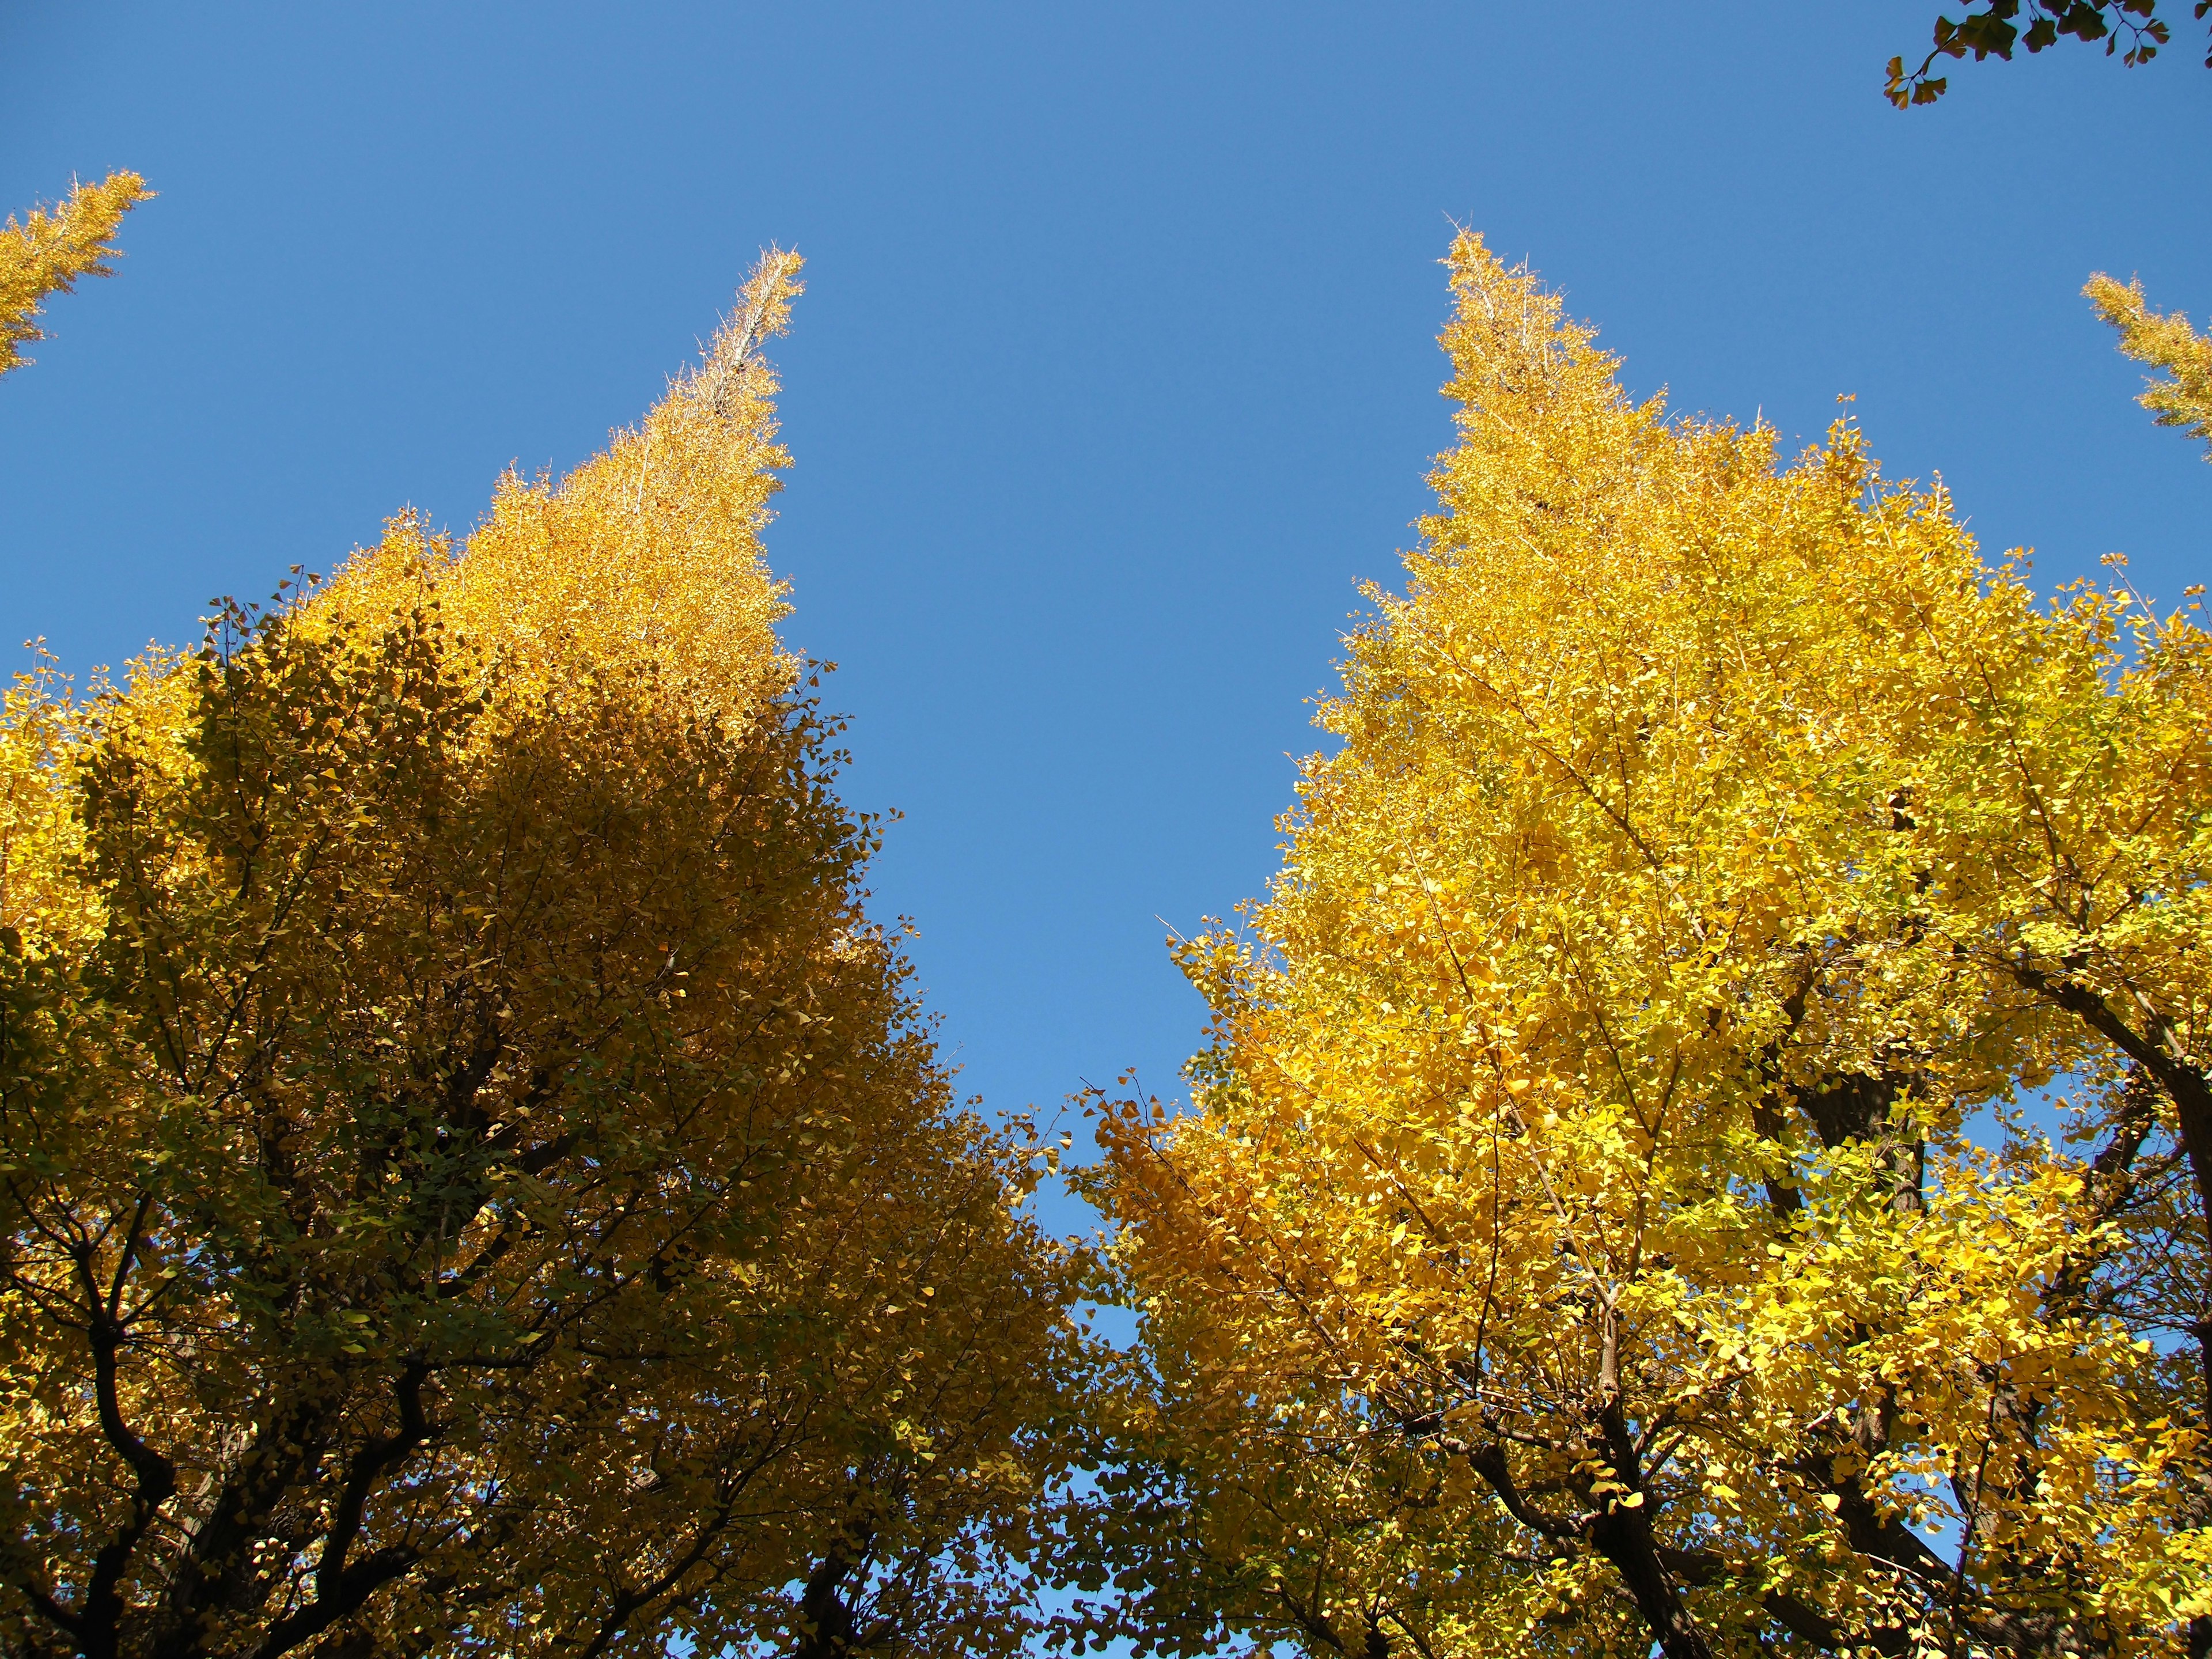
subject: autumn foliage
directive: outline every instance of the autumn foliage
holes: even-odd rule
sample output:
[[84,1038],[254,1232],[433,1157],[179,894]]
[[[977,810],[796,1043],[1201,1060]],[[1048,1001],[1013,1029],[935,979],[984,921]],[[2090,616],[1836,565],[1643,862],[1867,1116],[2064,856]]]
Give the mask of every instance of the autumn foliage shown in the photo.
[[2212,806],[2212,655],[2194,606],[2156,611],[2118,578],[2038,599],[2020,562],[1986,565],[1942,494],[1884,481],[1853,426],[1786,463],[1770,429],[1678,417],[1621,391],[1614,362],[1534,280],[1464,234],[1452,250],[1451,385],[1459,428],[1401,597],[1378,592],[1320,722],[1338,746],[1307,762],[1274,885],[1245,921],[1179,947],[1216,1020],[1188,1117],[1113,1105],[1091,1192],[1111,1216],[1157,1371],[1131,1398],[1092,1582],[1119,1575],[1121,1627],[1156,1650],[1196,1654],[1233,1634],[1346,1654],[1879,1652],[2138,1654],[2212,1640],[2212,1302],[2203,1230],[2212,1152],[2205,947]]
[[[402,515],[376,546],[80,695],[46,669],[17,680],[0,719],[0,1653],[34,1659],[999,1654],[1060,1647],[1359,1656],[2212,1655],[2212,652],[2195,597],[2155,606],[2124,573],[2039,596],[2023,556],[1989,563],[1941,490],[1887,481],[1849,420],[1794,458],[1773,433],[1640,404],[1554,295],[1462,234],[1446,334],[1457,428],[1401,594],[1371,589],[1263,902],[1175,949],[1213,1013],[1188,1114],[1093,1091],[1105,1158],[1074,1182],[1110,1222],[1103,1257],[1046,1238],[1026,1202],[1058,1150],[957,1102],[901,945],[866,903],[878,826],[838,799],[839,726],[777,631],[787,609],[761,543],[784,453],[763,345],[787,327],[799,261],[772,250],[707,350],[638,425],[565,477],[507,476],[465,541]],[[142,182],[122,174],[0,232],[0,373],[46,296],[103,264]],[[2142,400],[2162,422],[2212,440],[2212,343],[2106,276],[2087,291],[2154,379]],[[1132,1348],[1093,1341],[1077,1310],[1116,1294],[1140,1316]]]
[[35,321],[47,296],[72,291],[79,276],[112,275],[112,260],[118,252],[112,240],[124,214],[151,195],[139,174],[122,171],[97,184],[76,183],[67,200],[53,207],[32,209],[19,219],[12,215],[0,229],[0,375],[27,362],[21,347],[46,337]]
[[835,732],[774,630],[785,605],[758,544],[781,453],[762,342],[782,329],[799,262],[771,253],[708,353],[641,423],[562,480],[503,480],[489,518],[459,547],[404,519],[324,587],[217,616],[200,647],[147,660],[124,685],[74,702],[33,678],[9,702],[0,972],[0,1650],[30,1656],[660,1653],[675,1636],[712,1651],[1009,1650],[1025,1629],[1022,1583],[1007,1561],[1054,1455],[1054,1420],[1086,1362],[1066,1316],[1081,1267],[1017,1212],[1034,1180],[1029,1145],[961,1109],[935,1054],[895,933],[870,921],[862,884],[877,830],[836,799]]
[[2180,428],[2207,444],[2206,459],[2212,460],[2212,339],[2197,333],[2180,313],[2162,314],[2150,309],[2139,280],[2123,284],[2100,272],[2092,277],[2085,290],[2101,316],[2119,331],[2123,352],[2160,372],[2160,378],[2147,378],[2146,389],[2137,400],[2154,415],[2159,424]]

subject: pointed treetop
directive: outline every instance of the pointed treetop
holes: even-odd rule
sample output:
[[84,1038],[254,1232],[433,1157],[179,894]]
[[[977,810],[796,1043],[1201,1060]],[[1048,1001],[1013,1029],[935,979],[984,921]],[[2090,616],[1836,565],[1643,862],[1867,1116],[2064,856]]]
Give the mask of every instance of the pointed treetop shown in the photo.
[[615,431],[604,450],[564,477],[527,479],[511,469],[500,482],[490,512],[458,550],[411,514],[393,520],[382,544],[350,561],[316,605],[327,615],[374,618],[418,603],[434,588],[445,622],[498,663],[506,685],[550,696],[579,678],[647,668],[705,717],[739,722],[792,684],[797,665],[774,632],[789,606],[765,562],[760,538],[789,454],[776,441],[775,373],[761,351],[767,338],[786,332],[802,262],[796,253],[771,247],[762,257],[698,365],[680,374],[638,427]]

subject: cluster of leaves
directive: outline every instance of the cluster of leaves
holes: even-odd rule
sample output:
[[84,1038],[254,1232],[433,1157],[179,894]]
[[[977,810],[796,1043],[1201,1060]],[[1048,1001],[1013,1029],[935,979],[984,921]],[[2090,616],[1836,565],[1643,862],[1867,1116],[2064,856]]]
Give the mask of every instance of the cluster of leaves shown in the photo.
[[781,456],[760,339],[781,327],[797,260],[771,254],[708,356],[641,425],[560,483],[509,481],[465,550],[404,520],[331,583],[262,613],[227,606],[198,649],[143,662],[127,684],[76,702],[34,677],[10,695],[0,765],[0,1650],[30,1656],[660,1653],[673,1637],[715,1652],[1014,1651],[1030,1620],[1018,1553],[1091,1358],[1068,1315],[1087,1270],[1025,1218],[1034,1147],[955,1105],[898,945],[866,916],[862,881],[877,829],[837,800],[836,737],[772,629],[782,605],[755,539]]
[[2139,280],[2123,285],[2104,273],[2097,273],[2084,289],[2102,317],[2119,331],[2122,351],[2161,372],[2163,378],[2149,379],[2137,402],[2154,414],[2159,425],[2180,428],[2207,444],[2206,459],[2212,462],[2212,337],[2197,334],[2181,313],[2160,314],[2149,308]]
[[1070,1555],[1123,1594],[1093,1612],[1154,1651],[1199,1654],[1232,1634],[1320,1654],[1919,1652],[2125,1655],[2212,1643],[2212,1275],[2203,1225],[2211,1181],[2212,645],[2190,605],[2156,614],[2120,580],[2039,603],[2017,565],[1985,566],[1941,494],[1885,483],[1850,424],[1786,467],[1773,436],[1631,403],[1589,333],[1470,234],[1454,246],[1451,355],[1459,431],[1402,598],[1382,594],[1320,722],[1342,746],[1306,763],[1279,878],[1247,922],[1180,947],[1216,1018],[1189,1117],[1107,1101],[1092,1197],[1111,1216],[1154,1376],[1130,1395],[1098,1511],[1069,1527]]
[[[2018,46],[2034,55],[2069,37],[2085,43],[2104,40],[2106,57],[2120,54],[2129,68],[2150,61],[2172,39],[2169,24],[2158,15],[2158,0],[2026,0],[2026,27],[2021,27],[2022,0],[1983,0],[1982,7],[1955,21],[1940,15],[1933,27],[1933,46],[1919,65],[1908,73],[1902,55],[1890,59],[1884,93],[1899,110],[1935,102],[1948,90],[1948,76],[1931,74],[1939,58],[1963,59],[1970,52],[1978,63],[1993,56],[2008,62]],[[2212,15],[2212,0],[2195,0],[2193,15],[2199,21]],[[2208,52],[2206,65],[2212,68],[2212,52]]]
[[121,171],[96,184],[76,183],[67,200],[52,209],[33,208],[19,220],[12,215],[0,229],[0,374],[28,362],[21,347],[46,337],[35,322],[45,299],[52,294],[73,292],[78,276],[112,275],[113,238],[124,214],[151,194],[138,173]]

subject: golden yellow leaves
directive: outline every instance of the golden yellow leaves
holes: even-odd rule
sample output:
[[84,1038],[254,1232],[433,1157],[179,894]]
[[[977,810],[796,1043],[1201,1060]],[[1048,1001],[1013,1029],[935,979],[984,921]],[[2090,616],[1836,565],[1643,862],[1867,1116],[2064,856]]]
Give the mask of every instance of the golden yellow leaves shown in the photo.
[[71,866],[82,845],[81,826],[52,781],[72,733],[68,708],[58,699],[51,663],[43,663],[5,691],[4,708],[0,708],[0,926],[38,950],[51,949],[58,939],[79,939],[95,924],[96,909],[71,876]]
[[0,229],[0,375],[26,363],[21,347],[45,337],[34,321],[44,299],[52,294],[73,292],[78,276],[112,275],[110,260],[119,253],[112,240],[124,214],[153,194],[137,173],[121,171],[96,184],[76,183],[68,199],[52,209],[34,209],[18,219],[11,216]]
[[[2186,1118],[2125,1107],[2138,1082],[2185,1106],[2203,970],[2181,939],[2201,922],[2207,768],[2202,635],[2100,595],[2044,611],[2008,571],[1988,571],[1941,496],[1884,486],[1852,428],[1785,470],[1767,433],[1679,420],[1626,400],[1590,333],[1469,235],[1453,247],[1452,385],[1462,439],[1432,474],[1441,506],[1319,720],[1344,745],[1305,766],[1282,872],[1243,938],[1201,938],[1178,954],[1215,1009],[1215,1047],[1193,1066],[1203,1115],[1163,1126],[1131,1109],[1109,1117],[1098,1182],[1164,1366],[1159,1422],[1244,1447],[1233,1465],[1176,1443],[1212,1472],[1188,1502],[1237,1506],[1333,1446],[1360,1445],[1336,1497],[1281,1494],[1304,1527],[1247,1540],[1254,1561],[1484,1652],[1539,1632],[1569,1652],[1653,1642],[1686,1659],[1784,1634],[1881,1646],[1935,1621],[1970,1644],[2099,1641],[2123,1648],[2172,1643],[2188,1576],[2145,1554],[2161,1530],[2201,1535],[2202,1389],[2147,1335],[2203,1282],[2203,1225],[2188,1204]],[[2068,1121],[2096,1147],[2102,1182],[1991,1103],[2067,1067],[2090,1078]],[[1963,1566],[1927,1541],[1948,1530],[1973,1540]],[[1433,1483],[1473,1475],[1464,1503],[1437,1504]]]
[[896,942],[861,908],[873,828],[837,801],[830,732],[774,634],[783,605],[758,544],[781,451],[762,342],[785,326],[798,261],[771,252],[709,353],[636,428],[556,485],[507,480],[479,531],[456,550],[404,520],[325,589],[269,614],[228,607],[204,644],[73,708],[37,680],[17,688],[0,749],[0,1648],[270,1656],[334,1641],[368,1651],[661,1654],[675,1635],[709,1650],[789,1649],[841,1620],[915,1648],[1014,1652],[1029,1621],[1024,1579],[1000,1569],[1026,1544],[1097,1354],[1067,1316],[1091,1273],[1024,1213],[1036,1148],[957,1109]]
[[2139,280],[2123,285],[2104,273],[2096,273],[2083,289],[2102,317],[2120,332],[2120,349],[2130,356],[2164,372],[2164,379],[2150,380],[2137,401],[2154,414],[2160,425],[2179,427],[2207,443],[2207,460],[2212,460],[2212,340],[2196,332],[2181,313],[2161,314],[2150,310]]
[[[1304,768],[1284,869],[1244,936],[1208,935],[1178,953],[1216,1011],[1192,1120],[1113,1110],[1097,1176],[1158,1375],[1122,1370],[1098,1490],[1127,1496],[1085,1568],[1125,1547],[1160,1601],[1327,1646],[1752,1654],[1773,1644],[2130,1653],[2170,1646],[2206,1600],[2205,1405],[2180,1343],[2203,1323],[2204,1010],[2212,707],[2202,629],[2114,585],[2045,609],[2010,569],[1988,569],[1941,495],[1885,486],[1855,429],[1786,466],[1773,436],[1638,406],[1559,299],[1464,235],[1450,252],[1457,431],[1403,596],[1381,596],[1322,721],[1345,745]],[[1027,1545],[1099,1358],[1066,1324],[1087,1275],[1021,1216],[1041,1157],[953,1112],[898,956],[856,897],[873,831],[838,808],[760,544],[784,453],[763,343],[786,328],[799,262],[772,250],[699,367],[567,477],[501,480],[489,514],[459,548],[404,518],[320,592],[74,714],[33,682],[11,697],[0,755],[0,931],[10,1218],[4,1310],[58,1389],[0,1401],[12,1486],[70,1492],[67,1527],[21,1547],[58,1594],[85,1581],[94,1544],[149,1563],[116,1599],[155,1630],[181,1606],[234,1646],[436,1642],[441,1617],[521,1651],[654,1650],[679,1615],[695,1644],[782,1641],[873,1600],[931,1636],[1018,1643],[1020,1615],[986,1565]],[[95,271],[138,181],[122,177],[0,237],[10,355],[40,295]],[[2169,373],[2145,403],[2206,436],[2206,343],[2103,278],[2091,290],[2134,353]],[[2073,1150],[2028,1133],[2004,1102],[2065,1075]],[[195,1578],[161,1576],[230,1514],[244,1540]],[[246,1612],[207,1609],[224,1572],[252,1579]],[[331,1588],[376,1562],[392,1571],[343,1607]],[[331,1572],[266,1565],[307,1539]]]
[[801,263],[797,254],[772,250],[761,260],[699,364],[679,376],[639,428],[614,433],[606,449],[558,482],[507,475],[500,481],[490,513],[457,555],[411,519],[395,520],[380,546],[356,556],[314,602],[322,613],[371,619],[435,595],[446,626],[485,657],[513,696],[556,696],[578,678],[640,675],[699,717],[744,724],[793,684],[798,665],[780,647],[773,629],[788,609],[763,560],[760,538],[787,453],[775,441],[775,374],[761,352],[766,341],[787,330]]

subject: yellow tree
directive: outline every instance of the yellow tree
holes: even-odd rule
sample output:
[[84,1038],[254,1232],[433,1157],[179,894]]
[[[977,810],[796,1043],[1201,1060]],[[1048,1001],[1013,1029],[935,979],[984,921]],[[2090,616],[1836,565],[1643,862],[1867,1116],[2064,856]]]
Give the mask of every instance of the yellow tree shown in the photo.
[[76,183],[67,200],[52,209],[33,209],[20,221],[11,216],[0,231],[0,375],[27,362],[21,347],[46,337],[35,323],[46,298],[57,292],[72,292],[78,276],[112,275],[113,237],[125,213],[150,195],[139,174],[122,171],[97,184]]
[[834,736],[774,631],[784,607],[757,541],[781,464],[763,339],[784,325],[799,262],[771,253],[707,356],[638,426],[559,483],[509,478],[463,549],[404,519],[325,588],[216,617],[202,647],[143,663],[128,684],[73,705],[33,679],[9,703],[0,1004],[0,1649],[110,1657],[661,1653],[676,1637],[713,1652],[1011,1651],[1025,1627],[1018,1552],[1084,1356],[1066,1320],[1082,1267],[1024,1218],[1030,1148],[956,1106],[894,935],[869,921],[861,884],[876,830],[837,801]]
[[[2204,636],[2186,612],[2155,618],[2121,589],[2038,606],[2014,567],[1986,568],[1942,495],[1883,483],[1852,427],[1786,466],[1769,430],[1678,418],[1624,395],[1612,360],[1537,283],[1463,235],[1451,252],[1457,426],[1402,598],[1380,595],[1320,721],[1341,746],[1306,763],[1279,876],[1247,925],[1180,947],[1217,1020],[1187,1118],[1110,1106],[1093,1194],[1111,1216],[1155,1368],[1089,1549],[1135,1592],[1124,1626],[1164,1650],[1200,1652],[1225,1628],[1320,1652],[1746,1654],[1768,1650],[2128,1654],[2212,1642],[2206,1378],[2195,1353],[2212,1310],[2186,1071],[2198,1052],[2208,787]],[[2053,1136],[2022,1116],[2040,1091]]]

